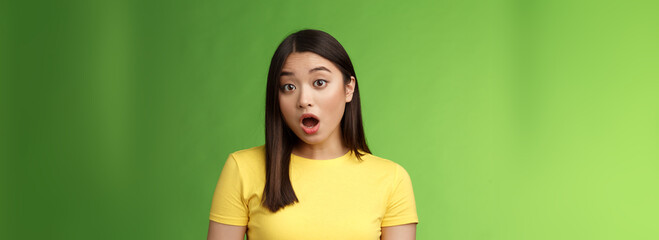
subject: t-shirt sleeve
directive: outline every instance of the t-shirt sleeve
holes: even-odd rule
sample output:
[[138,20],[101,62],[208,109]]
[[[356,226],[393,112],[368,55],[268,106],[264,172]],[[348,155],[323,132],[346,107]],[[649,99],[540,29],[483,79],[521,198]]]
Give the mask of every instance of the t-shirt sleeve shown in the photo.
[[414,223],[418,223],[418,218],[412,184],[409,174],[403,167],[397,164],[395,178],[394,177],[393,187],[387,204],[387,208],[383,218],[381,226],[383,227]]
[[214,192],[210,212],[210,220],[220,223],[238,226],[246,226],[248,221],[248,207],[243,198],[244,182],[238,165],[232,153],[226,161],[223,168]]

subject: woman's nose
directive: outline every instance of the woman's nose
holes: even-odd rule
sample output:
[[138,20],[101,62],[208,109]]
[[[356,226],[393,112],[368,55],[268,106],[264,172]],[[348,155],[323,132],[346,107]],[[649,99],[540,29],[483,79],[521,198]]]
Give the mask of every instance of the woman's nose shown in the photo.
[[298,107],[300,108],[304,108],[313,106],[311,97],[308,93],[304,93],[307,91],[302,90],[300,93],[298,101]]

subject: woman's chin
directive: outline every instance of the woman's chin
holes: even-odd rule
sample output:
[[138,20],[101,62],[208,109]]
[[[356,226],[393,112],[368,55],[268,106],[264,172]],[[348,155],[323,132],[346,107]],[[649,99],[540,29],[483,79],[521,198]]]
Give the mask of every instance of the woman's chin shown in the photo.
[[304,143],[310,145],[315,145],[323,142],[326,139],[323,139],[320,135],[316,134],[312,135],[308,135],[304,133],[301,134],[304,136],[297,135],[300,140]]

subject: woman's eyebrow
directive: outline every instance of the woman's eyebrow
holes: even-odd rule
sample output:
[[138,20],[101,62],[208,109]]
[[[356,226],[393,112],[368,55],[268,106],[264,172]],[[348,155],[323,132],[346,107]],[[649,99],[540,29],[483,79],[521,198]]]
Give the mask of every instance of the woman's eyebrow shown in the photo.
[[[331,71],[327,68],[323,66],[318,66],[320,67],[316,67],[310,70],[309,73],[311,73],[315,71],[321,71],[323,70],[331,73]],[[294,76],[294,74],[293,72],[283,71],[280,74],[280,76]]]
[[311,73],[315,71],[319,71],[323,70],[327,71],[331,73],[331,71],[325,67],[324,66],[320,66],[315,68],[314,68],[309,71],[309,73]]

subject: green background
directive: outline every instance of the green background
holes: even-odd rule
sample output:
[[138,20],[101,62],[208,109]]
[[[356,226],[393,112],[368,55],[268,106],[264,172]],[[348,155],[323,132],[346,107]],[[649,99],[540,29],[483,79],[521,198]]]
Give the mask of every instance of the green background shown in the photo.
[[286,35],[307,27],[325,30],[338,39],[350,54],[360,83],[366,138],[375,155],[400,163],[411,175],[417,201],[420,239],[659,239],[659,4],[655,1],[505,1],[302,1],[0,1],[0,239],[205,239],[211,197],[225,159],[233,151],[263,144],[266,71],[275,48]]

